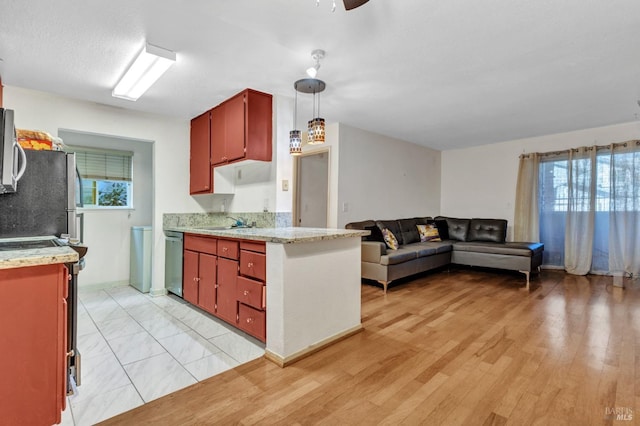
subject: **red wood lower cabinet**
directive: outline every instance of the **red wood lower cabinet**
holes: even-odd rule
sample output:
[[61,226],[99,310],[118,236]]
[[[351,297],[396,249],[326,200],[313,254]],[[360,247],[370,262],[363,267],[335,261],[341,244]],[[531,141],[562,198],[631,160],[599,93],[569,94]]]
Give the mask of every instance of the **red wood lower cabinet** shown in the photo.
[[202,308],[211,313],[215,313],[216,297],[216,256],[210,254],[194,252],[189,250],[184,250],[183,277],[183,298],[187,301]]
[[239,318],[238,325],[241,329],[263,341],[266,339],[266,315],[265,311],[255,309],[241,303],[239,306]]
[[206,236],[187,234],[184,240],[183,287],[183,298],[264,342],[266,338],[266,246],[264,242],[248,241],[229,238],[214,238]]
[[68,287],[68,275],[66,267],[62,264],[55,264],[9,269],[0,269],[0,276],[0,327],[0,424],[17,424],[50,425],[61,422],[61,414],[66,404],[66,347],[67,343],[66,302]]
[[198,290],[199,268],[199,253],[188,250],[185,249],[183,259],[183,299],[193,304],[198,304]]
[[211,254],[200,253],[199,258],[199,271],[200,275],[198,305],[210,313],[215,313],[216,297],[216,279],[217,275],[216,264],[216,256],[210,255]]
[[218,316],[227,321],[236,324],[237,319],[236,283],[238,274],[238,261],[221,257],[218,259],[217,292],[217,307],[216,312]]

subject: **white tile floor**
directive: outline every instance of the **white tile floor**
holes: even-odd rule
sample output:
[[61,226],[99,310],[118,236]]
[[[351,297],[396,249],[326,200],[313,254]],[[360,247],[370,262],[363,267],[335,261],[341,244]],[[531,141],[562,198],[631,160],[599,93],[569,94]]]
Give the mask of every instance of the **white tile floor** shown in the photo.
[[179,299],[172,296],[151,297],[128,286],[96,291],[80,291],[78,307],[78,347],[82,356],[81,384],[76,394],[68,398],[67,408],[63,414],[63,425],[91,425],[247,362],[264,355],[264,345]]

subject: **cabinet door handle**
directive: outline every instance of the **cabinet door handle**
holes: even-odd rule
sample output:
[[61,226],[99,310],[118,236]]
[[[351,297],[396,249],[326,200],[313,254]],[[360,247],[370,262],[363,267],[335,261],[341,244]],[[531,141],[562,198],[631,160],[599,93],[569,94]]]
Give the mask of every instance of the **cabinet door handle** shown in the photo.
[[244,296],[250,295],[248,294],[250,293],[249,290],[244,290],[243,293]]
[[250,317],[246,319],[247,324],[248,323],[252,323],[254,320],[254,319]]
[[223,247],[222,250],[223,252],[227,252],[228,251],[228,247]]
[[247,268],[252,268],[254,266],[253,262],[248,262],[247,266],[249,267]]

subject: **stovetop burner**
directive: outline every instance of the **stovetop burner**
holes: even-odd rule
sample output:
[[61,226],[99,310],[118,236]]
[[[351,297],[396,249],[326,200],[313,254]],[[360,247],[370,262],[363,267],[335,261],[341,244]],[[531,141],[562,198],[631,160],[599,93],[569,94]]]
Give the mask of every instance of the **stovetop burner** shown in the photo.
[[30,240],[0,241],[0,251],[8,251],[25,250],[45,248],[50,248],[59,246],[54,239],[45,239],[41,240]]

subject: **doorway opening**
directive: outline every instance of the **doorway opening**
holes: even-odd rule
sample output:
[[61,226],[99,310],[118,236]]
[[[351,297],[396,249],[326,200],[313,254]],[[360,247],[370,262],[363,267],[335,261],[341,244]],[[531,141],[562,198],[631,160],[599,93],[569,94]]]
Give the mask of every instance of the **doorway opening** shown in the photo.
[[294,208],[293,220],[294,226],[303,227],[326,228],[328,224],[329,186],[329,158],[330,152],[328,148],[321,150],[303,154],[297,157],[294,162],[294,177],[295,181]]

